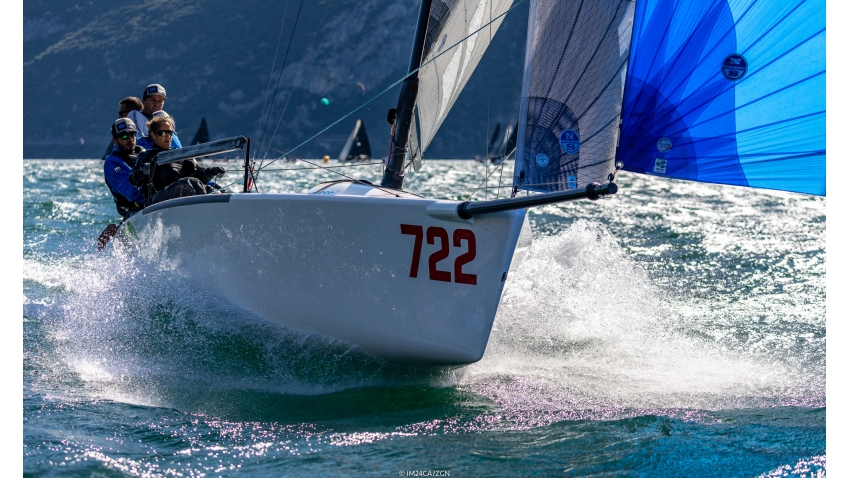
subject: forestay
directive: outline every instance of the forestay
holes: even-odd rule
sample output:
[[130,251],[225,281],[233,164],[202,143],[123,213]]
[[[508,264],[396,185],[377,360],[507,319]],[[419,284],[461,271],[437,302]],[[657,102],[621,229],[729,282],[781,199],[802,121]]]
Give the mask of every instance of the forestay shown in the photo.
[[[414,124],[411,130],[411,150],[415,159],[419,159],[428,146],[484,54],[503,19],[501,15],[509,9],[514,0],[434,0],[431,7],[422,60],[422,64],[435,60],[419,70],[419,86]],[[452,51],[437,57],[441,52],[469,36]],[[481,29],[494,19],[493,23]]]
[[826,37],[825,0],[766,1],[682,0],[675,2],[652,0],[638,2],[624,107],[619,156],[629,171],[700,181],[776,189],[825,195],[826,153]]
[[619,0],[579,1],[531,0],[522,93],[514,185],[521,189],[537,191],[556,191],[586,187],[588,183],[605,180],[614,169],[617,139],[634,12],[634,3]]

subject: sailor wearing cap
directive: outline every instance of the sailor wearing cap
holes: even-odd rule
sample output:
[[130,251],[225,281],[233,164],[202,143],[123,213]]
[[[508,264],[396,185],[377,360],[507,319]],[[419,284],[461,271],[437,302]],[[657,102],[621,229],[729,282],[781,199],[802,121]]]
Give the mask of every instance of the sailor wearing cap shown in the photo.
[[114,199],[118,213],[123,217],[127,217],[132,213],[142,209],[144,204],[144,197],[140,189],[131,184],[129,178],[136,161],[137,155],[145,149],[136,144],[137,127],[133,121],[127,118],[119,118],[113,123],[111,130],[113,141],[116,147],[104,160],[104,175],[105,181]]
[[[146,124],[153,118],[154,113],[162,110],[167,97],[165,88],[158,84],[151,84],[146,87],[142,97],[142,103],[143,107],[141,111],[132,111],[126,116],[136,124],[137,130],[137,140],[148,136],[148,132]],[[175,135],[172,139],[171,148],[178,148],[183,147]]]

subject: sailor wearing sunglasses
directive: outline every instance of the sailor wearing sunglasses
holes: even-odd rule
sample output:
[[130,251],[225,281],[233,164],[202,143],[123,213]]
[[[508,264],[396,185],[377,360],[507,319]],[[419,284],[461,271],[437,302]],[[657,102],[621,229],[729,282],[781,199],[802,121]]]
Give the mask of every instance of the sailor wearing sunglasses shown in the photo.
[[182,164],[174,163],[159,165],[151,164],[153,160],[159,152],[171,149],[171,141],[174,135],[175,123],[172,117],[165,115],[161,115],[153,118],[147,125],[149,132],[149,137],[153,144],[153,148],[138,155],[135,165],[129,179],[134,186],[140,187],[147,206],[164,200],[208,193],[204,183],[211,181],[214,177],[224,174],[225,170],[220,167],[205,168],[200,166],[195,160],[184,160]]
[[[153,149],[155,147],[155,143],[149,130],[147,135],[141,137],[137,136],[137,144],[147,150]],[[176,131],[171,135],[170,149],[182,148],[182,146],[177,136]],[[152,119],[158,116],[162,116],[171,117],[168,113],[162,110],[153,113],[150,119]]]
[[136,137],[137,129],[135,124],[132,120],[125,118],[120,118],[113,123],[111,129],[113,141],[116,147],[104,160],[104,179],[113,197],[118,213],[123,217],[128,217],[131,213],[142,209],[144,204],[144,197],[140,189],[131,184],[129,178],[138,154],[145,150],[136,144]]

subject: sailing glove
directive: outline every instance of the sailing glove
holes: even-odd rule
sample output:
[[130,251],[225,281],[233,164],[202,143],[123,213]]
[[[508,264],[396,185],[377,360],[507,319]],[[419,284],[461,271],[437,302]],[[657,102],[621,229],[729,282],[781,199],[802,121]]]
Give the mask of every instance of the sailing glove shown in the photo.
[[224,168],[220,167],[210,167],[207,172],[211,176],[219,176],[223,175],[226,171]]

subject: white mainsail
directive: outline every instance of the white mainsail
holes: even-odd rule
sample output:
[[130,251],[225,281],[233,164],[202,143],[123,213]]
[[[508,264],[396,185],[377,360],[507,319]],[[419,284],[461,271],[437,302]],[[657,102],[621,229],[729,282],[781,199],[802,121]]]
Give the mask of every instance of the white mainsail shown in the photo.
[[[429,62],[454,44],[469,36],[452,51],[442,55],[419,71],[419,87],[417,101],[417,114],[414,121],[418,125],[411,128],[411,151],[414,144],[419,157],[425,151],[484,54],[503,19],[501,15],[509,9],[514,0],[435,0],[431,7],[422,60],[422,64]],[[480,29],[494,19],[491,25]]]
[[613,170],[634,13],[634,2],[607,0],[592,2],[572,2],[557,0],[531,0],[524,72],[514,184],[520,189],[545,192],[582,188],[591,182],[604,181]]

